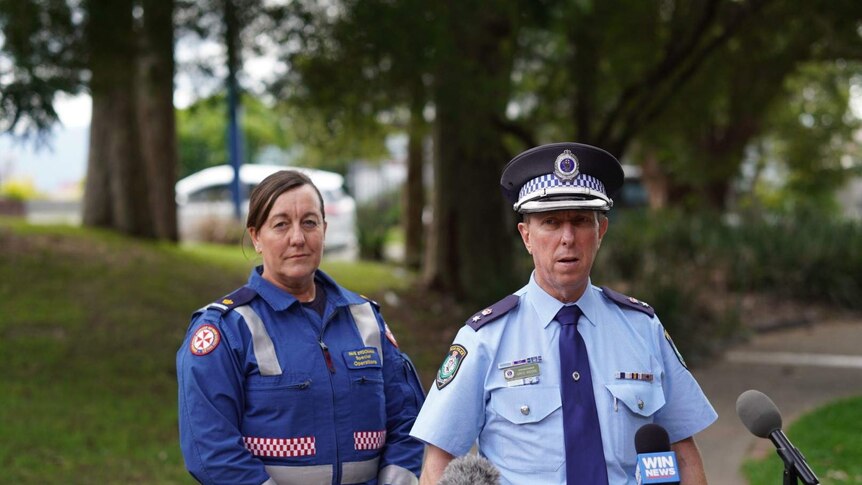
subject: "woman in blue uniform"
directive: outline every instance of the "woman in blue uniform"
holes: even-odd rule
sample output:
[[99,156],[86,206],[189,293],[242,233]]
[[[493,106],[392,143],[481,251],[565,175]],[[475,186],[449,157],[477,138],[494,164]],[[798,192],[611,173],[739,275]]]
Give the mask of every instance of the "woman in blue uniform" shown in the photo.
[[177,356],[180,438],[187,469],[201,483],[266,484],[416,484],[424,446],[408,434],[425,396],[409,358],[402,353],[374,303],[341,287],[319,268],[326,229],[322,195],[307,176],[295,171],[281,171],[263,180],[251,194],[247,228],[256,251],[262,255],[263,265],[253,269],[246,285],[196,313]]

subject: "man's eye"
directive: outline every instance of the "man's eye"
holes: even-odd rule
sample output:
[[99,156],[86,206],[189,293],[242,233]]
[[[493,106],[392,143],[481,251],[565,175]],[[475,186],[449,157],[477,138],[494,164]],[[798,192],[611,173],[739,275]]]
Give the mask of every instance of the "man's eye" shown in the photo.
[[305,220],[307,221],[303,221],[303,223],[304,227],[312,229],[317,227],[318,225],[317,221],[311,220]]

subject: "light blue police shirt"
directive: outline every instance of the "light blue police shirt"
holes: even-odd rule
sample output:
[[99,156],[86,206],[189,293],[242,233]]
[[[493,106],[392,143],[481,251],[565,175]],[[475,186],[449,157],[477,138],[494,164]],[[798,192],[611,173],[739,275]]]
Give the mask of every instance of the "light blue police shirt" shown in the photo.
[[[558,344],[560,326],[554,317],[563,304],[541,289],[531,275],[530,282],[516,293],[520,298],[519,306],[477,330],[467,326],[462,327],[453,342],[467,350],[454,376],[441,390],[433,385],[411,431],[411,435],[457,456],[466,454],[478,438],[479,452],[500,469],[503,484],[564,484],[566,480],[559,367],[560,363]],[[692,375],[683,364],[669,341],[658,318],[630,308],[622,307],[605,296],[602,289],[589,284],[584,294],[577,302],[584,314],[578,326],[588,349],[591,373],[610,484],[634,484],[636,458],[634,435],[642,425],[653,422],[666,428],[672,443],[693,436],[714,422],[717,415]],[[538,363],[539,375],[512,379],[512,370],[536,369],[529,362]]]

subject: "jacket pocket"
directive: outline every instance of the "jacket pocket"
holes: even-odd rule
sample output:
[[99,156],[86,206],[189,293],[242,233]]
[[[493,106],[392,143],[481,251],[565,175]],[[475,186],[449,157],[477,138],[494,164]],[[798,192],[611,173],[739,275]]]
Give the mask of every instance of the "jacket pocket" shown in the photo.
[[[290,440],[301,438],[314,440],[317,424],[315,417],[314,400],[312,394],[314,384],[309,374],[297,373],[289,373],[276,376],[249,376],[246,381],[245,406],[241,427],[244,437],[267,438]],[[310,455],[291,455],[299,459],[311,459]]]
[[[347,373],[350,381],[350,391],[347,397],[352,418],[351,423],[355,433],[375,432],[386,429],[386,403],[383,374],[381,368],[366,368],[362,369],[348,369]],[[366,448],[357,446],[356,449],[366,451],[374,448]]]

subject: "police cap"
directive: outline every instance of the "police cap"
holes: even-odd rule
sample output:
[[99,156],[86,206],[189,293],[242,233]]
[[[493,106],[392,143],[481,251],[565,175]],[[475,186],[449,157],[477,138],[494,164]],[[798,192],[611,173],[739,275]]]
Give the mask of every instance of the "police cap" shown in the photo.
[[517,212],[527,213],[569,209],[581,209],[607,211],[613,206],[612,198],[622,185],[624,177],[621,165],[614,156],[602,149],[584,144],[565,142],[542,145],[526,150],[511,160],[503,170],[501,181],[503,194]]

